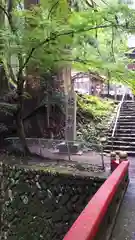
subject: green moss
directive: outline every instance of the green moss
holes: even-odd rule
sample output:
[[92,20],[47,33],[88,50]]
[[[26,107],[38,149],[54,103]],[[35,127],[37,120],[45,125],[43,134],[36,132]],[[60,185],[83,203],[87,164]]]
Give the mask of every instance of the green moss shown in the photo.
[[94,150],[99,151],[100,149],[100,145],[99,147],[100,141],[100,137],[105,134],[104,133],[108,126],[108,121],[111,115],[115,108],[115,105],[113,101],[107,99],[107,100],[99,98],[100,97],[85,95],[78,95],[78,102],[77,100],[78,105],[77,116],[78,116],[77,121],[77,132],[78,140],[84,142],[86,146],[91,148]]
[[100,118],[101,117],[105,117],[108,113],[112,111],[114,107],[114,105],[113,101],[102,99],[98,97],[94,96],[84,95],[78,95],[78,106],[79,110],[83,111],[86,114],[94,118],[95,120]]

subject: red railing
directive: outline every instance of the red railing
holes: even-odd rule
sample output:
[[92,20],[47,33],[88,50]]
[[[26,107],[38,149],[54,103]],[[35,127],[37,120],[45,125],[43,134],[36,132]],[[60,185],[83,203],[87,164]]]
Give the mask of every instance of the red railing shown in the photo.
[[128,171],[129,161],[124,161],[120,163],[120,164],[109,177],[96,193],[82,212],[70,229],[66,235],[63,240],[93,240],[97,233],[100,225],[101,224],[104,217],[112,200],[116,193],[118,188],[124,177]]

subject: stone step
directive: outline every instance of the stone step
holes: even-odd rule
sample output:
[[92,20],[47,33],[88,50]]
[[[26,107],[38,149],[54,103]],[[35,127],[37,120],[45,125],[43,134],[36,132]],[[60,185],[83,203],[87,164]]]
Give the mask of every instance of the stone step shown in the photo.
[[135,121],[135,116],[132,116],[132,115],[128,117],[122,116],[121,115],[118,119],[118,121],[127,121],[125,122],[130,121],[128,122],[132,121]]
[[135,105],[135,102],[129,102],[131,103],[125,102],[123,102],[122,106],[130,106]]
[[[134,114],[130,114],[128,113],[129,114],[124,115],[126,114],[120,114],[119,119],[124,118],[129,118],[129,119],[133,118],[134,120],[135,116],[135,112]],[[126,117],[127,116],[129,117]]]
[[134,123],[135,123],[135,119],[118,119],[118,123],[120,124],[121,123],[125,123],[127,125],[128,122],[129,124],[133,122]]
[[125,125],[127,126],[123,125],[117,125],[116,134],[119,130],[132,131],[130,132],[135,131],[135,125]]
[[[134,131],[134,128],[131,128],[131,125],[129,128],[128,125],[124,126],[125,125],[119,125],[119,123],[117,123],[117,128],[115,130],[115,135],[119,135],[117,134],[121,133],[119,134],[123,133],[121,134],[125,133],[125,135],[130,134],[134,133],[133,134],[135,133]],[[109,137],[112,133],[113,127],[111,130],[111,127],[108,131],[108,132]]]
[[[125,137],[129,138],[127,137],[131,138],[134,138],[135,137],[135,133],[115,133],[115,137],[118,138],[127,138]],[[108,138],[111,138],[112,133],[108,133]]]
[[130,110],[134,109],[133,110],[135,109],[135,105],[131,105],[133,106],[123,106],[122,105],[121,110],[127,110],[132,109]]
[[121,109],[120,113],[130,112],[129,113],[135,112],[135,108],[131,108],[133,109],[129,108],[127,109]]
[[130,106],[123,106],[121,107],[121,111],[126,110],[135,110],[135,105],[133,106],[134,105]]
[[135,106],[135,102],[131,103],[124,103],[123,102],[122,107],[128,107]]
[[130,111],[128,112],[132,111],[135,111],[135,107],[123,107],[125,108],[121,108],[120,112]]
[[[106,146],[105,147],[105,152],[109,152],[113,150],[117,152],[117,153],[120,151],[126,151],[129,155],[134,156],[135,156],[135,102],[133,101],[127,101],[123,103],[118,121],[118,123],[114,138],[112,143],[111,133],[112,134],[111,128],[110,131],[108,134],[108,141]],[[113,143],[113,145],[111,144]]]
[[[126,151],[129,157],[130,156],[135,156],[135,151]],[[114,149],[109,150],[105,149],[104,152],[106,153],[110,153],[112,150],[115,151],[118,155],[119,153],[120,152]]]
[[134,100],[126,100],[126,98],[123,102],[123,104],[125,104],[129,103],[130,104],[135,102]]
[[[125,140],[121,141],[123,140],[118,140],[114,139],[113,144],[115,146],[120,146],[118,145],[123,146],[127,146],[128,143],[128,146],[135,147],[135,141],[123,141]],[[112,142],[110,139],[108,142],[108,145],[111,145],[112,143]]]
[[127,130],[132,130],[130,131],[135,130],[135,125],[130,124],[130,126],[128,125],[124,126],[126,125],[118,125],[116,131],[116,132],[122,129]]
[[130,119],[135,118],[135,116],[129,115],[121,115],[120,114],[119,119],[124,119],[122,118],[126,119]]
[[118,126],[123,126],[124,124],[125,127],[130,126],[128,127],[132,126],[135,126],[135,121],[131,122],[133,121],[128,122],[130,121],[119,120],[118,122]]
[[[131,142],[135,142],[135,134],[132,136],[131,135],[127,136],[124,135],[120,136],[122,135],[118,136],[116,136],[118,135],[114,136],[114,141],[122,141],[126,142],[126,143],[130,141]],[[112,137],[110,137],[112,136],[108,137],[108,141],[112,141]]]
[[121,110],[119,111],[124,111],[133,110],[134,111],[135,110],[135,106],[125,106],[121,107]]
[[135,116],[135,111],[121,111],[120,114],[120,116],[126,115],[127,116]]
[[131,103],[125,102],[123,102],[122,106],[130,106],[135,105],[135,102],[129,102]]
[[134,134],[135,134],[135,129],[126,129],[122,128],[124,129],[119,129],[115,132],[115,136],[116,134],[117,136],[121,133],[124,133],[125,136],[127,136],[127,134],[131,134],[129,135]]
[[124,107],[126,105],[134,105],[135,103],[135,101],[124,101],[123,103]]
[[127,105],[129,104],[125,105],[124,105],[120,108],[122,109],[131,108],[135,108],[135,104]]
[[[126,146],[122,145],[118,146],[119,145],[113,145],[113,149],[117,151],[135,151],[135,146],[131,146],[127,145]],[[112,144],[109,145],[108,143],[105,147],[105,150],[112,150]]]
[[128,123],[132,122],[135,122],[135,116],[134,118],[132,117],[130,118],[120,118],[119,117],[118,122],[130,122]]

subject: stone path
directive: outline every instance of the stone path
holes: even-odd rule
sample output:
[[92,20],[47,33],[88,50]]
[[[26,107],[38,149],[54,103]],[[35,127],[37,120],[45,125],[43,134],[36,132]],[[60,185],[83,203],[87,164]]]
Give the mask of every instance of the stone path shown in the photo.
[[130,169],[129,167],[130,182],[122,204],[120,210],[116,223],[112,236],[112,240],[135,240],[135,160],[134,158],[130,158]]
[[[102,166],[102,159],[100,153],[98,153],[93,151],[89,151],[87,152],[82,154],[72,155],[70,156],[71,160],[71,161],[75,161],[79,163],[85,163],[97,165]],[[60,154],[56,152],[51,151],[51,149],[45,148],[40,148],[40,146],[36,145],[32,145],[34,146],[29,147],[31,151],[31,152],[36,153],[46,158],[50,158],[52,160],[58,160],[56,159],[63,160],[69,160],[69,158],[67,154]],[[105,166],[108,167],[110,166],[110,160],[109,155],[105,155],[104,158]]]

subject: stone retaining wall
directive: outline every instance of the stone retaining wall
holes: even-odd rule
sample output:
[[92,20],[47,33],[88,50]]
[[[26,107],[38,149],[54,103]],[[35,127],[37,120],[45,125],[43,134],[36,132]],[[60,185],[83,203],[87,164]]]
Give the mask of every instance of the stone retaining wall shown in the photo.
[[99,178],[75,176],[67,174],[51,173],[44,170],[35,170],[6,165],[2,165],[2,169],[0,198],[1,198],[1,216],[2,236],[6,231],[7,239],[10,240],[37,240],[41,239],[50,240],[58,240],[62,239],[88,202],[105,180]]

